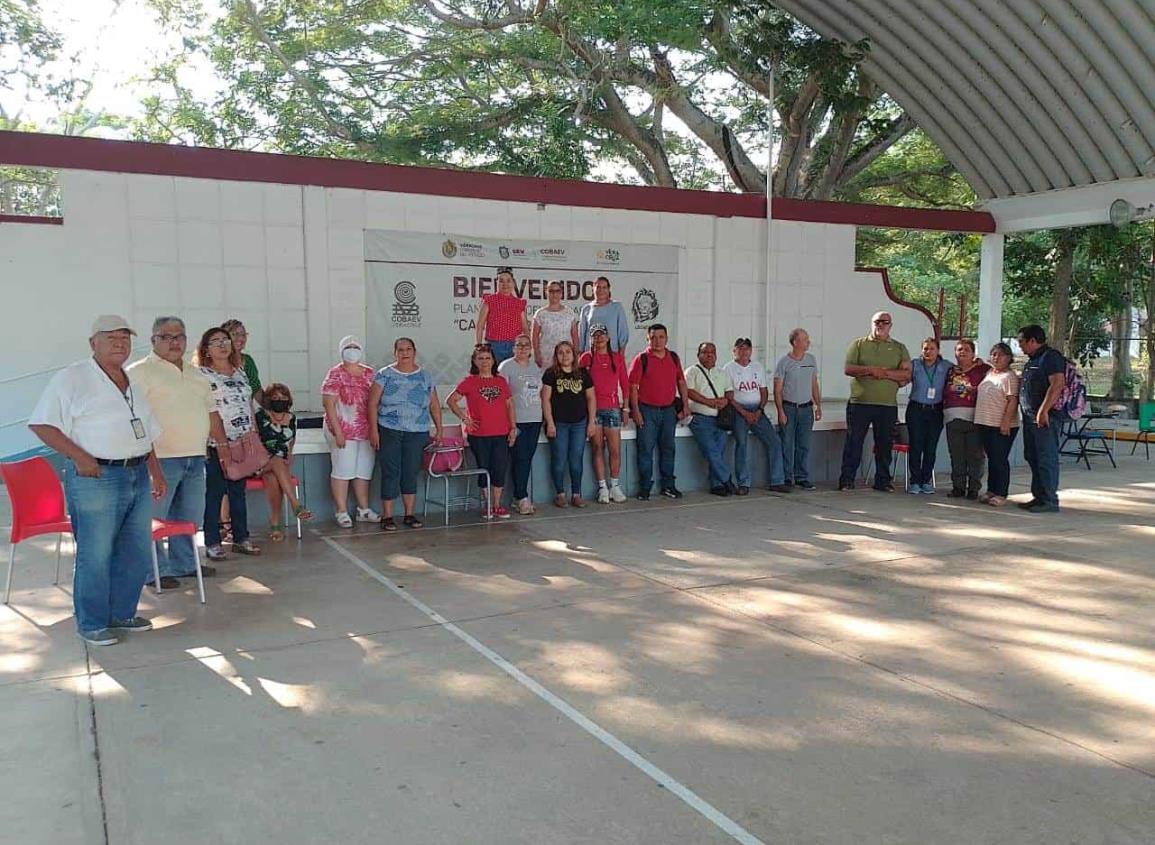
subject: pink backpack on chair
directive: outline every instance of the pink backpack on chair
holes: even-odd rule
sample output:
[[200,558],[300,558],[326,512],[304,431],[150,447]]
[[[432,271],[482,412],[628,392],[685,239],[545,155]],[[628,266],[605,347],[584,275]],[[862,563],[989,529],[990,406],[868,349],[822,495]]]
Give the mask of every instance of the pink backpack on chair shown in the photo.
[[438,446],[431,440],[425,448],[423,459],[423,466],[426,471],[432,474],[439,475],[455,472],[463,466],[465,453],[466,441],[459,428],[457,433],[450,433],[448,426],[442,437],[442,445]]

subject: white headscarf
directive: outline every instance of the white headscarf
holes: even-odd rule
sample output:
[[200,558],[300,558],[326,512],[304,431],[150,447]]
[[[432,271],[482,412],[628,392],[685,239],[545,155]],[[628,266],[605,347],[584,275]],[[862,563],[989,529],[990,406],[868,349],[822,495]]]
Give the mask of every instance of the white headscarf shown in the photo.
[[345,349],[351,347],[356,347],[363,350],[364,348],[359,339],[356,336],[351,335],[341,338],[338,349],[338,355],[341,356]]

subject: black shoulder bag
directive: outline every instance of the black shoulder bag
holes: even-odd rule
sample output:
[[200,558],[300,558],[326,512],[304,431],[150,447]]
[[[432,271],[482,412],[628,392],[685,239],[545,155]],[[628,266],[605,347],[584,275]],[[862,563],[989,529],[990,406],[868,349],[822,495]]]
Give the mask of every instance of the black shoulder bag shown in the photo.
[[[729,431],[733,431],[735,420],[735,409],[733,405],[728,402],[723,408],[719,409],[716,418],[717,427],[722,430]],[[696,365],[706,379],[715,399],[720,398],[708,375],[702,366]]]

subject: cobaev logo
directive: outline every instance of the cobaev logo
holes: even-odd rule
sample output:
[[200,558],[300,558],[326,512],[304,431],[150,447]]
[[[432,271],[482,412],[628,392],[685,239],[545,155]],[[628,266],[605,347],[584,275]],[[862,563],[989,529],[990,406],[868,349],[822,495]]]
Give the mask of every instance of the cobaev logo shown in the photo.
[[562,261],[566,260],[567,252],[565,248],[551,247],[543,247],[538,250],[540,258],[544,260],[558,261]]
[[420,307],[417,302],[416,287],[412,281],[404,280],[397,283],[394,288],[394,295],[395,301],[392,307],[392,326],[397,327],[419,327],[421,323]]
[[656,293],[650,289],[642,288],[635,293],[632,303],[632,312],[635,328],[642,328],[657,319],[660,312],[660,304]]
[[621,254],[619,250],[611,247],[597,250],[596,258],[599,263],[616,264],[621,261]]
[[441,249],[442,253],[445,258],[454,258],[457,254],[457,245],[453,240],[447,239],[442,245]]

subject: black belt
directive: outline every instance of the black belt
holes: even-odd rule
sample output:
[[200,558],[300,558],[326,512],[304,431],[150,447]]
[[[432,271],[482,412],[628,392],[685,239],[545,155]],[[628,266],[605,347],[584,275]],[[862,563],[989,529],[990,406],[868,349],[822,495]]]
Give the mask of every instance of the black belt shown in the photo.
[[796,403],[784,400],[783,400],[782,404],[786,406],[794,407],[799,408],[805,408],[813,406],[813,401],[808,401],[804,403]]
[[111,459],[95,458],[96,463],[103,466],[130,467],[136,466],[147,460],[149,455],[145,454],[125,459]]
[[939,410],[943,409],[943,403],[931,404],[918,402],[912,400],[907,404],[913,405],[932,410]]

